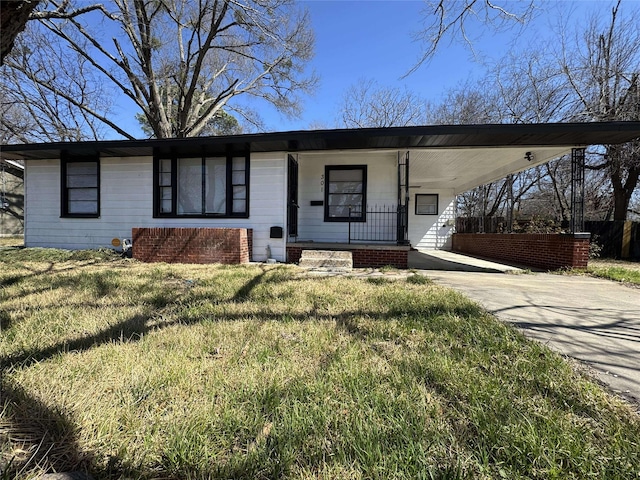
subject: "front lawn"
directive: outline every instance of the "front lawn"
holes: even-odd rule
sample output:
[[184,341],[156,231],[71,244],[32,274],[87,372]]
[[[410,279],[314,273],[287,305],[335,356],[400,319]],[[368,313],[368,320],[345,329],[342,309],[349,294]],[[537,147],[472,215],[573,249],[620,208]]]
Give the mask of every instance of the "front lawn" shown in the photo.
[[597,277],[604,278],[633,285],[640,285],[640,262],[633,262],[618,260],[599,259],[590,261],[586,272]]
[[305,277],[295,266],[208,266],[143,264],[100,253],[24,249],[0,251],[0,352],[3,368],[0,438],[0,478],[27,478],[43,471],[87,470],[97,479],[229,479],[490,479],[494,478],[625,479],[640,478],[640,419],[631,409],[571,368],[561,357],[491,317],[462,295],[434,284],[410,280]]

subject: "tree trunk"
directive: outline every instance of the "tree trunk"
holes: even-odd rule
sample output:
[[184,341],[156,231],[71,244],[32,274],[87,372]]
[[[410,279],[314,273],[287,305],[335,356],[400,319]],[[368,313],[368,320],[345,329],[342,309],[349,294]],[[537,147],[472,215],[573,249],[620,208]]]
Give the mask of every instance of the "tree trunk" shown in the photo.
[[23,31],[31,13],[39,3],[40,0],[22,1],[3,1],[0,10],[0,30],[1,34],[0,49],[0,65],[4,64],[4,59],[11,51],[13,47],[15,39],[19,33]]
[[623,190],[614,190],[614,208],[613,221],[626,221],[627,212],[629,205],[630,199]]

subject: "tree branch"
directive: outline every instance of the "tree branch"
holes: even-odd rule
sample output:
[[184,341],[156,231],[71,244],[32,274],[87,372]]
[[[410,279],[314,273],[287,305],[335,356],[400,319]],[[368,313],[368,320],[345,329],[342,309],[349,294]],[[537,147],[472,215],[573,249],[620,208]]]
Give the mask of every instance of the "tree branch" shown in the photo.
[[70,19],[89,12],[99,10],[109,18],[114,19],[102,4],[95,4],[79,8],[69,12],[65,11],[69,3],[69,0],[65,0],[59,4],[53,1],[50,2],[57,8],[54,10],[32,12],[28,19],[30,20],[59,19]]

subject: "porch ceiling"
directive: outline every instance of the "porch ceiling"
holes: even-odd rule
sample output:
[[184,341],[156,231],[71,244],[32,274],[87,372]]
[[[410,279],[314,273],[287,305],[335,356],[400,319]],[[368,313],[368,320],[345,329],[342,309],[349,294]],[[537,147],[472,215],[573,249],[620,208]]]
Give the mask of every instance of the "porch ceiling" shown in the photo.
[[[419,149],[410,150],[410,184],[419,183],[429,188],[438,189],[452,189],[455,194],[461,193],[477,186],[500,179],[511,173],[516,173],[536,165],[542,164],[571,151],[571,148],[565,146],[557,147],[519,146],[517,147],[489,148]],[[524,158],[528,151],[533,156],[531,161]]]

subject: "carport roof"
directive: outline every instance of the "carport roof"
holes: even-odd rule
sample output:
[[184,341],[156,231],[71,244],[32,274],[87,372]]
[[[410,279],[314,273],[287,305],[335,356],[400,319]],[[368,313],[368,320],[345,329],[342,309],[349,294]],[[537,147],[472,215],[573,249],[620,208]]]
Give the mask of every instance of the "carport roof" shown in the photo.
[[121,140],[2,145],[2,158],[14,160],[30,160],[58,158],[63,150],[73,154],[100,152],[101,156],[124,157],[149,156],[156,152],[163,155],[175,150],[184,154],[212,151],[291,152],[368,149],[434,149],[543,146],[556,147],[570,147],[600,144],[614,144],[627,142],[640,136],[640,122],[603,122],[581,123],[450,125],[302,131],[263,133],[226,136],[171,139]]

